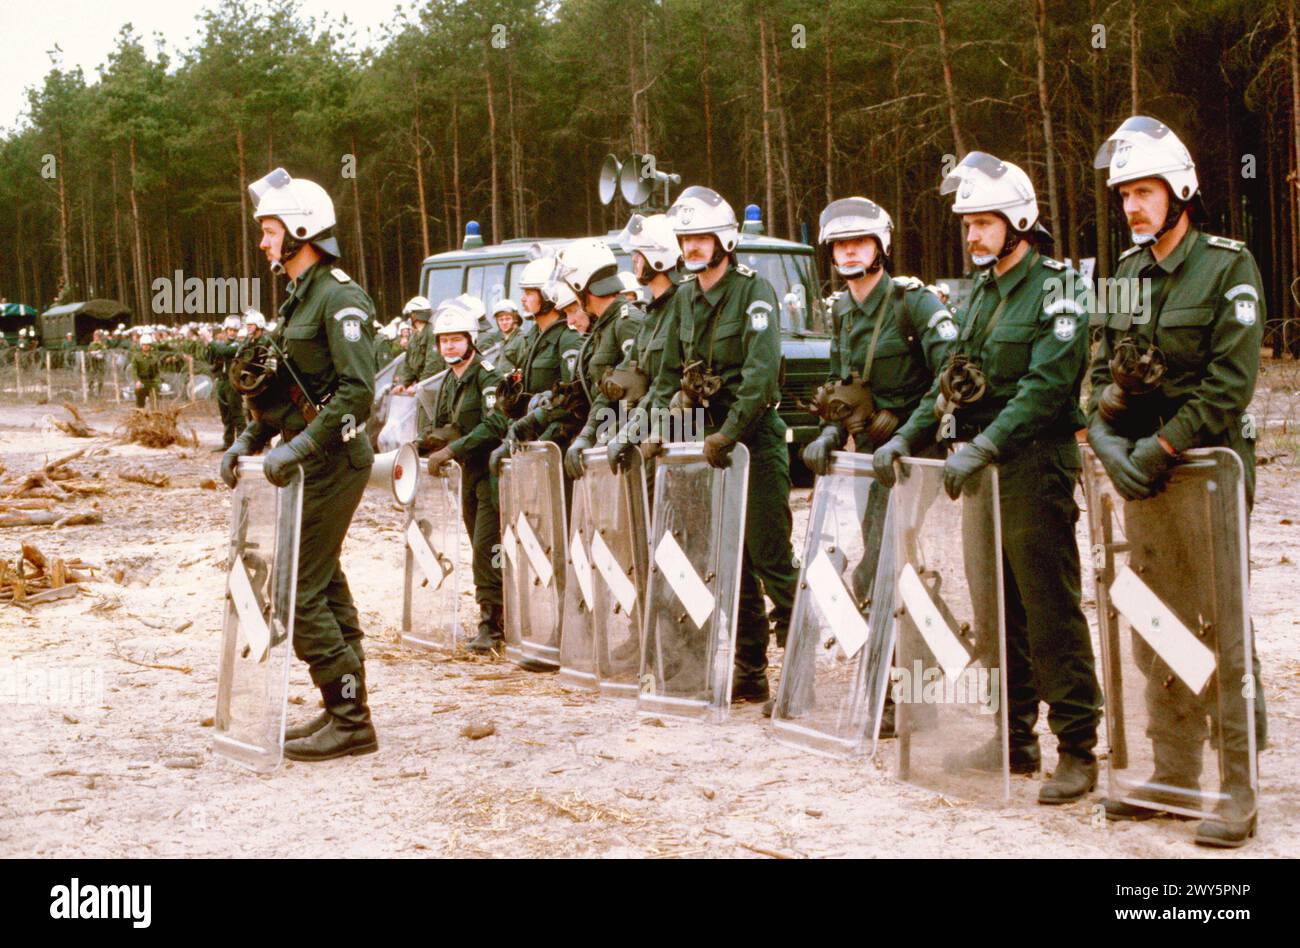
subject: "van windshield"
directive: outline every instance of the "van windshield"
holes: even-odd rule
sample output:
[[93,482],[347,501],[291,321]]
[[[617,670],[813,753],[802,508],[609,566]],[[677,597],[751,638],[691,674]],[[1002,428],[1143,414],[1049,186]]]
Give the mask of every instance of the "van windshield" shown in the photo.
[[823,333],[827,331],[823,303],[816,290],[812,255],[770,252],[739,252],[737,260],[755,270],[772,284],[781,303],[781,330],[788,333]]

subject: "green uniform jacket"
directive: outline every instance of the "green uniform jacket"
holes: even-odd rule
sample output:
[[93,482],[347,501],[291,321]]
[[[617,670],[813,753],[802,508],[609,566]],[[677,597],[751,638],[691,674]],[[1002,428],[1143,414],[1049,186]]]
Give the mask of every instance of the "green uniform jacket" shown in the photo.
[[432,332],[432,322],[426,324],[420,333],[412,335],[407,348],[405,362],[401,372],[400,384],[408,385],[424,380],[447,368],[447,364],[438,351]]
[[[991,267],[980,274],[974,284],[968,305],[958,317],[959,335],[949,351],[968,354],[979,361],[989,387],[982,399],[955,412],[957,431],[948,435],[956,440],[968,440],[982,432],[997,448],[1000,460],[1007,460],[1034,440],[1069,440],[1085,424],[1079,405],[1081,383],[1088,361],[1087,282],[1061,262],[1045,257],[1031,247],[1027,255],[1006,273],[997,277]],[[900,433],[915,450],[933,441],[938,425],[933,408],[940,387],[937,379]]]
[[585,335],[578,361],[579,375],[590,403],[594,403],[599,391],[598,386],[606,371],[617,366],[633,348],[639,328],[645,317],[642,309],[619,294]]
[[[1253,498],[1255,475],[1254,427],[1245,414],[1255,391],[1266,312],[1260,273],[1252,254],[1241,242],[1206,234],[1192,227],[1170,254],[1157,263],[1150,248],[1133,247],[1122,255],[1112,286],[1129,288],[1130,293],[1102,292],[1098,296],[1098,345],[1091,365],[1088,415],[1094,415],[1103,388],[1112,381],[1108,365],[1116,344],[1126,336],[1136,336],[1142,348],[1154,341],[1165,357],[1167,370],[1156,392],[1127,399],[1130,408],[1117,424],[1118,431],[1134,439],[1159,432],[1176,451],[1208,446],[1226,446],[1237,452],[1245,466],[1248,497]],[[1140,290],[1143,279],[1150,279],[1150,312],[1143,312]]]
[[159,357],[154,352],[146,353],[141,350],[136,350],[131,357],[131,367],[136,378],[146,387],[158,387],[161,370],[161,365]]
[[650,403],[655,409],[666,410],[674,393],[679,391],[684,364],[702,359],[722,380],[722,386],[706,410],[706,426],[739,441],[744,441],[758,420],[779,402],[780,340],[780,305],[772,285],[745,265],[733,265],[709,291],[702,292],[693,274],[683,282],[674,295],[665,318],[665,346],[650,394]]
[[87,359],[88,367],[93,371],[100,372],[104,371],[106,360],[105,354],[108,347],[103,341],[92,341],[87,347]]
[[[915,277],[890,278],[887,271],[860,304],[848,290],[836,295],[831,312],[833,326],[829,364],[829,379],[847,381],[852,373],[862,376],[878,321],[882,319],[868,382],[876,407],[891,410],[904,424],[931,387],[959,330],[944,304]],[[838,424],[842,445],[847,439],[847,431]]]
[[529,344],[535,330],[531,324],[525,323],[504,339],[496,360],[497,368],[504,374],[521,365],[526,357]]
[[[320,449],[331,453],[346,443],[350,463],[356,469],[370,463],[373,456],[361,427],[370,415],[374,388],[372,329],[374,306],[368,295],[344,271],[321,261],[288,285],[288,297],[279,309],[280,325],[276,333],[290,361],[315,400],[326,403],[304,430]],[[286,438],[294,435],[295,412],[286,423]]]
[[227,341],[219,341],[215,340],[208,344],[206,352],[206,360],[213,368],[218,385],[229,385],[228,371],[230,364],[238,350],[237,344]]
[[[666,291],[643,307],[637,307],[641,313],[636,335],[630,346],[623,346],[623,356],[616,367],[621,368],[637,367],[644,371],[652,385],[662,359],[667,323],[665,316],[678,286],[673,283]],[[605,432],[600,430],[610,404],[609,400],[603,393],[596,391],[588,421],[582,433],[586,437],[594,439],[599,432],[603,440],[618,432],[614,422],[606,426]],[[648,390],[646,395],[635,404],[625,406],[628,415],[643,403],[648,403],[650,394]]]
[[562,314],[556,321],[543,332],[534,332],[530,337],[520,368],[523,375],[523,391],[531,395],[551,389],[557,381],[573,379],[583,339],[582,335],[569,328]]
[[463,434],[448,445],[455,457],[464,467],[467,477],[472,479],[486,474],[489,455],[505,435],[509,420],[500,412],[494,411],[496,390],[502,378],[492,363],[484,360],[475,352],[469,368],[459,378],[450,370],[439,387],[434,407],[433,427],[454,426]]

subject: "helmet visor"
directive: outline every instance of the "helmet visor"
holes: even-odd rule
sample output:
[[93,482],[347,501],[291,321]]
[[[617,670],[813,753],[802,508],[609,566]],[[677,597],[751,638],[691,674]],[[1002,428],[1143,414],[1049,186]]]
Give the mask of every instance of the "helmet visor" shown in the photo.
[[1157,140],[1161,139],[1170,133],[1170,129],[1158,120],[1144,116],[1133,116],[1128,119],[1102,144],[1094,160],[1094,168],[1104,169],[1109,166],[1114,155],[1121,144],[1132,142],[1143,136]]
[[940,194],[947,194],[955,192],[963,181],[970,177],[975,170],[992,179],[997,179],[1003,176],[1007,170],[1006,164],[994,156],[979,150],[967,154],[962,160],[944,179],[940,187]]
[[293,179],[284,168],[276,168],[265,176],[249,185],[248,189],[255,202],[259,202],[265,194],[274,189],[286,187]]

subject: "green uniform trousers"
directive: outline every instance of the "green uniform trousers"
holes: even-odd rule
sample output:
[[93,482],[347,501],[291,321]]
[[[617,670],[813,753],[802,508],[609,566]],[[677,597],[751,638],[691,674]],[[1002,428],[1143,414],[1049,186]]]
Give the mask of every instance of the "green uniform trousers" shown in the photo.
[[313,681],[317,686],[337,680],[345,674],[359,672],[363,660],[361,623],[339,560],[344,538],[366,487],[372,465],[354,468],[341,448],[323,459],[312,459],[303,465],[304,481],[293,644],[296,656],[307,664]]
[[484,472],[463,481],[462,492],[462,511],[464,524],[472,546],[472,572],[475,589],[475,596],[480,612],[478,632],[499,636],[503,628],[503,591],[502,570],[499,562],[500,538],[499,514],[490,478]]
[[229,448],[242,431],[246,424],[240,397],[225,378],[219,376],[216,386],[216,396],[223,426],[223,448]]
[[1031,744],[1040,701],[1048,704],[1048,722],[1062,749],[1089,760],[1097,740],[1101,698],[1088,626],[1081,608],[1081,568],[1075,528],[1080,513],[1073,493],[1082,469],[1078,444],[1072,438],[1034,441],[998,467],[1002,544],[1010,745]]
[[[773,410],[769,410],[755,422],[754,430],[744,441],[750,453],[745,530],[739,599],[735,670],[737,679],[755,679],[766,674],[768,637],[774,630],[780,643],[785,641],[792,610],[796,581],[791,542],[792,516],[789,500],[791,487],[788,450],[784,438],[784,427]],[[764,594],[773,601],[773,611],[769,620]]]

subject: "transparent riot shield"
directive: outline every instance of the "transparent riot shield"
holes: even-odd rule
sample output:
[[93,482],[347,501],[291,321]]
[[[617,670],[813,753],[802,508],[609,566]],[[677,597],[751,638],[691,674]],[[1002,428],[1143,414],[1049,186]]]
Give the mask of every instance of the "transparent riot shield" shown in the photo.
[[551,442],[526,442],[512,457],[508,475],[517,512],[512,523],[512,540],[517,546],[517,566],[519,573],[520,654],[522,658],[558,666],[567,551],[565,498],[561,454],[557,445]]
[[720,721],[726,718],[730,701],[747,496],[749,453],[743,444],[732,450],[730,467],[715,470],[703,460],[702,443],[670,443],[656,459],[654,515],[637,711]]
[[893,610],[897,550],[890,490],[875,482],[870,456],[836,451],[827,474],[817,477],[780,682],[772,716],[775,735],[783,743],[842,758],[874,753],[887,691],[895,633]]
[[[965,799],[1006,799],[1010,793],[1006,696],[1006,660],[999,502],[996,468],[990,467],[968,481],[958,501],[950,500],[942,488],[943,461],[907,458],[894,488],[896,571],[894,595],[897,636],[896,668],[891,674],[898,742],[897,775],[900,779]],[[973,751],[983,751],[983,767],[972,766]]]
[[261,773],[276,769],[282,760],[289,666],[293,651],[292,641],[302,502],[302,477],[300,469],[286,488],[275,488],[262,473],[262,456],[239,458],[237,486],[233,494],[232,522],[215,719],[214,752]]
[[421,477],[404,532],[405,551],[401,640],[404,644],[446,652],[454,652],[462,640],[460,589],[461,568],[460,543],[463,528],[461,516],[461,467],[450,461],[438,476]]
[[591,489],[592,471],[588,470],[583,477],[573,482],[572,497],[566,558],[563,609],[559,650],[560,678],[573,685],[593,690],[598,688],[594,639],[595,631],[594,611],[595,607],[594,568],[592,563],[595,513]]
[[521,560],[523,554],[515,533],[515,525],[520,514],[515,495],[517,479],[512,458],[506,457],[501,460],[498,476],[498,499],[502,556],[500,560],[502,569],[504,630],[504,652],[507,659],[517,662],[522,658],[521,648],[524,619],[522,584],[525,580]]
[[1131,805],[1210,819],[1219,812],[1244,822],[1254,814],[1257,785],[1251,627],[1249,615],[1247,517],[1242,462],[1231,449],[1217,448],[1188,451],[1157,497],[1128,503],[1119,496],[1094,453],[1084,450],[1084,476],[1102,651],[1108,739],[1108,796]]
[[635,699],[638,693],[645,597],[650,563],[649,531],[650,521],[645,468],[639,451],[632,452],[626,468],[616,476],[608,465],[606,448],[602,446],[585,455],[594,516],[592,563],[595,570],[594,595],[595,649],[599,686],[602,693]]

